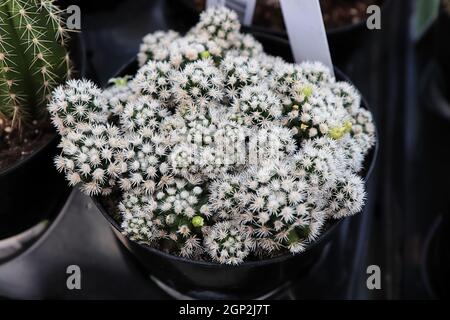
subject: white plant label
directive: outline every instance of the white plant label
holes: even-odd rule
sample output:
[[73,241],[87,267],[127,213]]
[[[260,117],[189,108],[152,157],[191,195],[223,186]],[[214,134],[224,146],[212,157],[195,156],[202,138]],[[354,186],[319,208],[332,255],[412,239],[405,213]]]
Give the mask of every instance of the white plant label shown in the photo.
[[235,11],[238,15],[240,22],[244,25],[251,25],[252,23],[256,2],[258,0],[207,0],[207,7],[218,6],[224,6]]
[[295,61],[298,63],[305,61],[319,61],[326,65],[333,71],[333,66],[324,24],[320,6],[319,0],[280,0],[283,16]]

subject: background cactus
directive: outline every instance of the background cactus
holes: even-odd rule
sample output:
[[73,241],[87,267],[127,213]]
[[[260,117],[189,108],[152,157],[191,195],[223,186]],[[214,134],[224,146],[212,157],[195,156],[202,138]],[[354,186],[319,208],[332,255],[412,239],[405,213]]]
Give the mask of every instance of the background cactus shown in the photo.
[[20,129],[30,124],[35,120],[39,121],[46,118],[45,106],[54,87],[62,82],[71,75],[71,65],[68,53],[66,49],[67,36],[60,10],[53,4],[53,0],[0,0],[0,117],[3,128]]

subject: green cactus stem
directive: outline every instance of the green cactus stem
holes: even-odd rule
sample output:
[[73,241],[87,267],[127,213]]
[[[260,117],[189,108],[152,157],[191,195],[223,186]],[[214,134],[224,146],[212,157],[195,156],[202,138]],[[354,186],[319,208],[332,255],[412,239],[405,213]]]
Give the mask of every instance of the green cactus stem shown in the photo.
[[53,4],[53,0],[0,0],[0,118],[2,125],[0,131],[8,126],[12,130],[24,128],[36,120],[41,121],[47,117],[46,106],[48,100],[53,89],[71,76],[71,65],[68,53],[66,49],[67,36],[60,10]]

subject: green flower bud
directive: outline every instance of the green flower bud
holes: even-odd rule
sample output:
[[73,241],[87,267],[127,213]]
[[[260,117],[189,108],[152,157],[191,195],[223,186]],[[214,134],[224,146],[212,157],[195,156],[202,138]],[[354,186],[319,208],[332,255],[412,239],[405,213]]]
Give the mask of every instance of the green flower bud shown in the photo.
[[346,121],[344,124],[344,126],[346,133],[350,132],[352,128],[352,124],[351,121]]
[[303,131],[304,131],[309,128],[309,126],[303,123],[300,125],[300,130]]
[[311,97],[311,96],[313,92],[313,87],[308,85],[302,88],[301,93],[307,98]]
[[126,76],[124,77],[113,78],[108,81],[111,83],[112,83],[117,86],[126,86],[130,77],[131,76]]
[[199,216],[194,216],[191,221],[191,222],[194,227],[202,227],[204,225],[204,221],[203,217]]
[[345,127],[336,127],[329,130],[329,136],[334,139],[337,140],[341,139],[344,135],[346,132],[346,131]]
[[206,51],[202,51],[200,54],[200,55],[202,59],[206,59],[210,57],[211,55],[209,51],[205,50]]

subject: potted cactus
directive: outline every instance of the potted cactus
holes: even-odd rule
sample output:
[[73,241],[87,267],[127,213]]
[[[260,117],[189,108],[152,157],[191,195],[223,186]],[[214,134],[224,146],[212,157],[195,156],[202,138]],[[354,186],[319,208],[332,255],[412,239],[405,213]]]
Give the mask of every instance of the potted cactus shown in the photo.
[[[383,13],[387,12],[387,8],[392,1],[390,0],[319,0],[322,11],[325,26],[333,60],[336,64],[340,65],[346,63],[350,53],[360,46],[364,41],[368,41],[370,34],[365,24],[367,19],[367,8],[372,5],[377,5],[381,7]],[[287,38],[284,20],[279,0],[258,0],[256,3],[252,23],[246,27],[248,31],[252,31],[269,34],[280,37]],[[199,11],[206,6],[206,0],[179,0],[183,3],[196,11]]]
[[306,62],[296,65],[265,53],[261,44],[251,35],[241,33],[236,13],[224,8],[214,8],[202,13],[200,22],[184,36],[172,31],[151,33],[144,38],[137,60],[126,67],[107,89],[101,90],[88,81],[70,81],[55,90],[49,108],[54,124],[62,137],[61,154],[54,160],[58,170],[64,172],[70,185],[79,185],[86,194],[91,195],[119,238],[143,264],[159,284],[198,298],[205,292],[213,292],[216,297],[254,297],[272,290],[292,276],[308,269],[320,255],[320,249],[330,238],[340,219],[361,212],[365,196],[363,177],[365,156],[369,154],[376,141],[371,113],[361,105],[361,96],[349,82],[336,80],[328,68],[318,62]]
[[[0,5],[0,181],[0,189],[2,205],[0,211],[1,222],[0,227],[0,239],[16,234],[32,226],[49,215],[56,203],[67,190],[63,182],[51,169],[52,159],[56,151],[57,137],[52,128],[46,107],[49,98],[53,89],[72,76],[73,66],[67,50],[69,39],[66,31],[63,17],[60,11],[51,0],[1,0]],[[80,46],[74,45],[74,51],[79,50]]]

